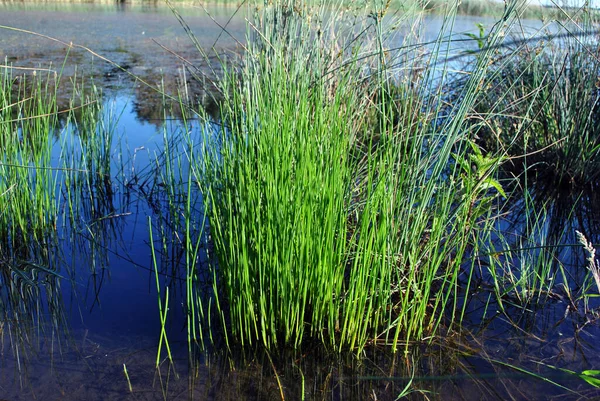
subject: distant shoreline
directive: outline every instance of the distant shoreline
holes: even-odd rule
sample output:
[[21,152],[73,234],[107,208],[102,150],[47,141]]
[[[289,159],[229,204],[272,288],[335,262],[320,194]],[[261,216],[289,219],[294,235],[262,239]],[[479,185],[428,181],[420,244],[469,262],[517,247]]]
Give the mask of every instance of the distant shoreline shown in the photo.
[[[150,6],[160,8],[169,8],[164,0],[0,0],[0,5],[15,4],[39,5],[62,4],[85,5],[115,5],[139,7]],[[504,3],[491,0],[461,0],[458,10],[458,14],[463,15],[489,17],[500,17],[504,10]],[[524,11],[523,18],[534,19],[568,19],[565,12],[571,15],[579,10],[575,8],[560,8],[530,4]],[[213,6],[221,6],[225,8],[235,8],[246,3],[250,5],[261,1],[253,0],[170,0],[173,5],[189,7]],[[449,3],[445,0],[429,0],[425,7],[425,11],[436,14],[439,9],[441,13]],[[390,5],[393,10],[414,10],[414,3],[400,0],[391,0]]]

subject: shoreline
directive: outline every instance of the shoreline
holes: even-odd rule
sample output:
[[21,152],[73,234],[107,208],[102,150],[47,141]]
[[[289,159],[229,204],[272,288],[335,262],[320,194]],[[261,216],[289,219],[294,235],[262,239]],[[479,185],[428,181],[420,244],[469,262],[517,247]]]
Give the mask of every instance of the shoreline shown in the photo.
[[[41,6],[58,5],[116,6],[125,8],[150,7],[158,9],[170,9],[165,0],[37,0],[0,0],[0,6],[13,5]],[[498,17],[502,15],[505,3],[488,0],[467,0],[460,2],[457,14],[462,15],[489,17]],[[246,1],[234,0],[211,0],[207,1],[197,0],[172,0],[171,5],[189,8],[200,9],[204,6],[211,7],[222,7],[228,9],[234,9],[245,6],[251,6],[255,0]],[[528,5],[521,18],[560,18],[562,13],[560,9],[556,8],[533,5]],[[431,0],[425,6],[424,11],[433,14],[442,14],[448,3],[442,0]],[[393,12],[404,10],[410,12],[415,10],[415,3],[409,4],[400,0],[391,0],[389,9]],[[569,9],[565,11],[577,11]]]

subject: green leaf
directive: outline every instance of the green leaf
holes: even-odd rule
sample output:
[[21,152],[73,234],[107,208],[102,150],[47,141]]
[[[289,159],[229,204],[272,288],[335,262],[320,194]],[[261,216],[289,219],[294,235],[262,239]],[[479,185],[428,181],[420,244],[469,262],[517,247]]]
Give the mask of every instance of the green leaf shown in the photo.
[[471,168],[470,164],[466,159],[459,155],[455,154],[454,153],[453,157],[458,165],[460,165],[463,171],[468,174],[469,173],[471,172]]
[[578,377],[582,379],[592,386],[600,388],[600,379],[592,376],[600,376],[600,370],[586,370],[580,373],[575,372],[571,370],[564,368],[557,368],[550,365],[542,364],[544,365],[564,372]]
[[489,178],[485,179],[484,183],[488,185],[488,187],[492,187],[496,189],[500,195],[504,198],[506,198],[506,195],[500,183],[496,180],[492,178],[488,177]]
[[[581,379],[585,380],[588,384],[592,385],[592,386],[600,388],[600,379],[592,376],[597,376],[600,372],[595,370],[593,371],[585,371],[578,375]],[[595,374],[591,375],[586,374],[585,372],[596,372]]]

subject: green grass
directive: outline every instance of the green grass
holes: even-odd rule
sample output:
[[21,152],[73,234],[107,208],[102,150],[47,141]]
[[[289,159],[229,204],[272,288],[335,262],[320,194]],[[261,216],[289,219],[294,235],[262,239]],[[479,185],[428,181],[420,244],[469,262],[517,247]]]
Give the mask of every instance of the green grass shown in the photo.
[[600,110],[597,73],[600,63],[594,52],[596,39],[590,14],[582,13],[569,24],[564,24],[558,33],[562,38],[550,42],[542,41],[521,45],[517,56],[504,63],[499,63],[492,69],[496,77],[487,95],[476,108],[485,123],[481,133],[483,147],[491,151],[500,150],[512,158],[509,164],[511,174],[524,177],[523,172],[528,169],[530,179],[538,181],[550,180],[558,187],[575,190],[594,185],[598,178],[598,164],[600,160]]
[[[535,203],[533,189],[525,182],[522,229],[526,235],[511,237],[497,223],[518,194],[505,180],[508,172],[520,176],[514,183],[540,179],[550,164],[563,186],[582,187],[597,179],[597,103],[594,94],[598,67],[585,35],[568,37],[563,47],[524,49],[497,54],[505,31],[522,8],[509,2],[503,24],[477,38],[480,46],[461,86],[457,86],[446,38],[453,31],[457,4],[448,4],[439,38],[426,46],[409,34],[399,46],[395,32],[407,32],[417,15],[393,11],[393,4],[377,3],[372,14],[357,14],[340,6],[306,7],[297,2],[283,1],[253,9],[243,54],[222,66],[218,122],[200,112],[201,137],[197,135],[187,108],[180,100],[183,123],[175,130],[165,123],[162,148],[133,184],[150,204],[152,216],[148,219],[161,325],[156,367],[164,356],[173,363],[166,325],[182,266],[185,270],[187,334],[191,359],[195,343],[265,349],[283,399],[284,390],[271,355],[282,349],[321,349],[367,355],[366,347],[408,351],[408,346],[460,328],[472,290],[490,291],[486,311],[528,311],[530,306],[542,305],[561,284],[567,300],[588,302],[598,282],[588,277],[581,288],[571,290],[569,273],[557,260],[560,253],[548,223],[554,212],[550,202]],[[115,126],[105,122],[98,92],[79,92],[69,110],[58,110],[53,79],[20,82],[8,72],[3,76],[0,109],[0,144],[6,151],[0,164],[2,252],[18,249],[19,263],[29,254],[36,256],[25,263],[3,264],[4,275],[13,274],[10,301],[1,300],[16,322],[35,315],[40,292],[35,279],[41,274],[50,281],[61,278],[43,250],[62,221],[89,240],[94,269],[96,249],[108,249],[106,231],[115,216],[111,175]],[[595,266],[593,245],[582,238],[592,271]],[[480,273],[494,288],[475,288]],[[56,161],[51,154],[58,139],[62,149]],[[450,103],[445,89],[456,86]],[[61,302],[57,284],[52,302]],[[0,326],[11,328],[12,321],[5,317]]]
[[480,128],[477,143],[491,155],[501,154],[507,159],[500,174],[511,190],[511,195],[503,208],[515,221],[510,229],[519,232],[515,238],[500,232],[487,241],[488,252],[482,254],[492,255],[486,262],[496,290],[499,305],[506,296],[517,304],[544,303],[552,293],[563,293],[570,298],[579,298],[570,290],[580,287],[566,278],[575,272],[566,273],[559,259],[565,248],[578,241],[574,237],[575,230],[592,230],[581,210],[591,206],[594,192],[598,184],[598,164],[600,160],[599,106],[597,71],[600,66],[593,49],[597,46],[596,34],[593,30],[593,17],[585,11],[572,15],[572,22],[558,25],[562,28],[555,32],[540,32],[547,37],[542,39],[519,37],[514,48],[505,50],[490,68],[490,81],[486,94],[476,103],[471,120]]
[[[500,160],[482,155],[472,141],[474,133],[462,122],[479,95],[492,52],[484,50],[460,100],[448,111],[438,82],[448,80],[447,52],[441,39],[424,57],[407,40],[401,59],[387,52],[390,23],[382,18],[387,11],[384,4],[374,18],[352,19],[348,29],[343,30],[346,14],[323,8],[310,11],[285,2],[259,10],[249,31],[248,43],[239,68],[227,65],[221,85],[225,98],[221,105],[222,127],[215,140],[207,142],[198,170],[203,182],[211,236],[214,242],[214,302],[228,344],[299,347],[309,339],[317,339],[333,349],[360,351],[368,343],[388,344],[394,348],[434,334],[446,310],[461,311],[456,296],[457,280],[466,250],[477,246],[479,233],[491,227],[484,219],[501,187],[492,177]],[[449,8],[440,38],[452,28],[456,8]],[[411,74],[411,68],[437,64],[439,70],[426,69],[423,75]],[[500,37],[493,31],[486,44],[496,44]],[[472,169],[468,160],[479,160]],[[505,16],[510,22],[514,9]]]
[[[100,112],[101,96],[94,91],[78,97],[76,84],[71,107],[62,110],[57,104],[60,74],[13,75],[11,68],[3,68],[0,72],[0,145],[3,151],[0,158],[0,283],[4,290],[0,296],[0,323],[21,369],[30,349],[38,350],[46,335],[57,343],[52,346],[61,347],[70,326],[64,315],[63,294],[61,287],[65,278],[70,276],[68,261],[75,260],[77,234],[95,233],[85,246],[96,251],[90,261],[90,266],[96,266],[98,253],[96,240],[106,238],[106,232],[100,234],[98,227],[108,211],[100,208],[112,201],[108,193],[99,191],[96,182],[107,188],[106,177],[110,173],[109,158],[113,131],[106,129],[110,124]],[[70,241],[72,255],[64,255],[64,237]]]
[[11,68],[1,70],[0,81],[0,145],[3,150],[0,162],[0,211],[0,237],[14,244],[42,241],[47,234],[56,230],[63,205],[63,190],[71,216],[75,217],[73,211],[81,206],[82,199],[90,200],[91,214],[101,217],[106,211],[95,210],[107,197],[106,190],[98,187],[110,177],[110,154],[112,145],[113,127],[102,114],[100,93],[93,87],[89,90],[77,89],[77,83],[73,84],[73,98],[68,108],[60,110],[57,104],[60,76],[50,73],[46,76],[32,75],[13,76]]
[[54,189],[56,174],[50,168],[50,163],[52,143],[51,139],[59,124],[56,113],[56,105],[53,94],[54,89],[49,78],[45,83],[40,79],[32,78],[33,82],[29,84],[26,77],[13,77],[9,70],[3,69],[0,76],[1,83],[0,90],[0,146],[3,150],[0,160],[0,211],[0,238],[15,245],[26,242],[32,237],[36,240],[42,240],[44,234],[53,229],[57,221],[51,212],[59,209]]

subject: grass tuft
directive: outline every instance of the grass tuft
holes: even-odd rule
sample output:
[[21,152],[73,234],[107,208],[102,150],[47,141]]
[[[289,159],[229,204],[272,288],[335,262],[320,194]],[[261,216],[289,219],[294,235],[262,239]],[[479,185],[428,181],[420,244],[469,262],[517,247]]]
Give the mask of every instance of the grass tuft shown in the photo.
[[[476,246],[479,232],[490,228],[484,217],[503,188],[492,177],[501,160],[484,156],[474,143],[474,133],[464,124],[465,116],[480,95],[493,48],[501,38],[504,25],[491,33],[459,101],[449,110],[440,91],[449,75],[447,43],[441,39],[452,29],[456,7],[449,6],[439,39],[430,49],[411,45],[409,37],[398,54],[388,51],[395,29],[404,21],[389,21],[385,4],[363,19],[334,8],[304,8],[296,3],[280,2],[260,9],[249,25],[247,50],[238,66],[224,66],[225,75],[222,80],[221,129],[206,143],[199,171],[203,172],[206,204],[216,259],[213,263],[215,301],[227,344],[299,347],[311,337],[335,349],[361,350],[369,342],[382,342],[395,348],[412,340],[421,340],[437,330],[446,309],[459,310],[455,290],[466,250]],[[504,19],[509,23],[518,5],[511,4]]]

